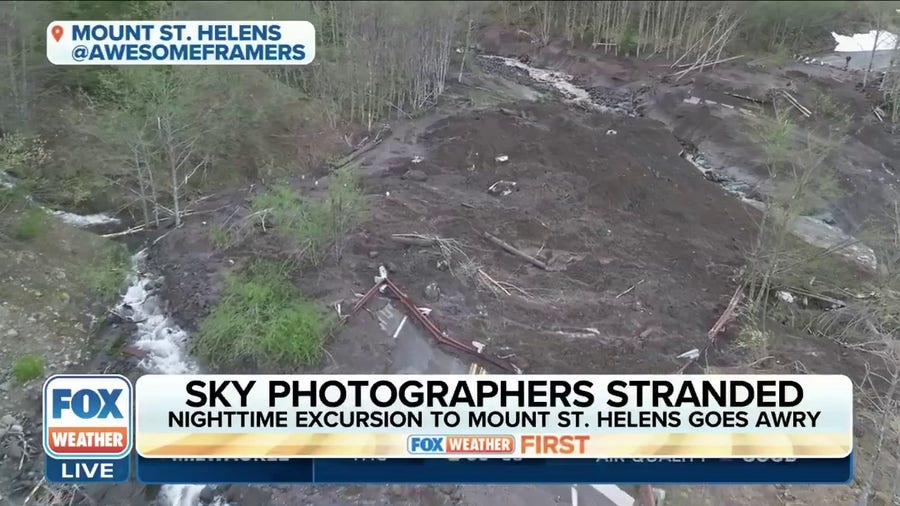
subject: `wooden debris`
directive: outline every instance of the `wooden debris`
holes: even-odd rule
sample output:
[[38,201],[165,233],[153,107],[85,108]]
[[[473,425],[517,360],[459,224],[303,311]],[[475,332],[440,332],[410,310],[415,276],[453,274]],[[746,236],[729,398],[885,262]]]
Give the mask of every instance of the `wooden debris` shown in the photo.
[[802,105],[798,100],[785,90],[780,91],[786,99],[802,114],[806,117],[811,117],[812,113],[809,109]]
[[469,375],[487,375],[488,373],[484,367],[479,364],[472,362],[469,367]]
[[[745,55],[741,55],[724,59],[717,59],[709,60],[712,58],[717,58],[728,41],[734,29],[741,21],[741,17],[737,17],[728,28],[723,31],[712,43],[708,45],[706,51],[699,56],[694,63],[689,65],[686,69],[674,74],[676,82],[681,79],[693,70],[701,70],[708,66],[714,66],[715,64],[739,58]],[[717,20],[710,38],[712,41],[718,32],[720,24]],[[712,52],[714,48],[719,48],[715,57],[713,57]],[[676,68],[677,62],[672,67]]]
[[333,170],[339,170],[355,162],[359,157],[373,149],[380,144],[391,132],[391,128],[388,124],[384,124],[376,135],[374,139],[368,141],[368,137],[362,141],[355,147],[353,151],[334,164]]
[[634,290],[637,286],[645,282],[645,279],[642,279],[624,291],[618,294],[615,298],[618,299]]
[[438,244],[440,240],[436,237],[431,237],[418,234],[392,234],[391,239],[402,244],[417,246],[433,246]]
[[393,335],[393,339],[397,339],[401,331],[408,319],[408,315],[404,315],[401,321],[395,331]]
[[497,246],[512,254],[520,257],[528,261],[534,265],[544,270],[550,270],[547,264],[527,254],[487,232],[483,232],[484,237]]
[[[150,227],[155,226],[155,223],[150,224],[144,223],[122,231],[104,234],[99,237],[112,238],[135,234],[146,230]],[[204,211],[196,211],[190,209],[178,212],[179,217],[184,217],[201,214],[210,214],[220,210],[228,206],[223,206],[218,208]],[[174,219],[174,214],[169,216],[160,217],[158,221],[160,225],[166,223],[166,224]]]
[[29,502],[35,495],[40,488],[44,485],[46,481],[46,477],[42,477],[36,484],[32,489],[23,502],[23,506],[27,505]]
[[786,287],[784,289],[810,299],[817,300],[828,304],[836,308],[842,308],[847,306],[847,302],[819,293],[817,293],[807,289],[798,287]]
[[517,35],[523,35],[527,36],[532,44],[536,44],[539,40],[534,35],[527,31],[520,29],[517,31]]
[[[738,55],[731,57],[717,60],[713,61],[708,61],[701,64],[697,69],[701,69],[707,66],[715,65],[717,64],[735,60],[744,57],[744,55]],[[697,63],[689,63],[687,64],[682,64],[674,66],[674,68],[687,68],[692,66]]]
[[765,103],[763,102],[765,101],[758,99],[748,96],[738,94],[734,93],[726,92],[723,94],[730,96],[759,104]]
[[880,122],[884,122],[884,112],[877,106],[872,109],[875,116],[879,121]]
[[730,300],[728,305],[722,314],[710,330],[709,330],[707,335],[710,341],[714,341],[724,330],[727,324],[733,320],[736,316],[736,311],[739,304],[743,297],[743,284],[736,289],[736,290]]
[[[123,231],[113,233],[103,234],[102,233],[101,237],[106,238],[111,238],[124,236],[129,235],[143,231],[146,227],[146,225],[140,225],[138,226],[132,227]],[[161,218],[160,221],[161,223],[165,220]],[[169,220],[168,216],[165,221]]]
[[686,52],[669,67],[673,69],[685,58],[712,33],[713,31],[718,29],[719,23],[718,20],[715,25],[711,27],[688,48]]

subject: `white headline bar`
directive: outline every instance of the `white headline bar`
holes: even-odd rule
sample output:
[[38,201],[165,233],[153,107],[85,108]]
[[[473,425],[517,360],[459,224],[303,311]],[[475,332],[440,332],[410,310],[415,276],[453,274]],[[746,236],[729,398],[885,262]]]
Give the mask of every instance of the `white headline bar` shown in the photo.
[[547,441],[551,441],[552,452],[578,456],[631,457],[676,456],[709,457],[723,456],[842,457],[850,452],[852,441],[852,383],[844,376],[829,375],[727,376],[718,375],[564,376],[335,375],[271,375],[265,376],[231,375],[166,376],[150,375],[139,378],[136,384],[136,436],[138,452],[149,457],[211,457],[322,456],[393,457],[447,454],[445,444],[472,451],[517,456],[547,455]]

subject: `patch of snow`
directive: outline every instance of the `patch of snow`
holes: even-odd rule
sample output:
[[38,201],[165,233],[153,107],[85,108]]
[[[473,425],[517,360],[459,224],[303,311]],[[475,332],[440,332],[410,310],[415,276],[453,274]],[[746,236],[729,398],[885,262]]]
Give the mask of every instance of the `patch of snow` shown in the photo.
[[120,223],[119,218],[103,213],[87,215],[81,215],[57,210],[52,213],[66,223],[70,225],[83,228]]
[[897,35],[886,31],[881,31],[873,30],[867,33],[858,33],[851,36],[842,35],[832,32],[832,36],[836,43],[835,52],[848,52],[871,51],[876,43],[876,34],[877,36],[877,45],[876,50],[893,50],[897,42]]

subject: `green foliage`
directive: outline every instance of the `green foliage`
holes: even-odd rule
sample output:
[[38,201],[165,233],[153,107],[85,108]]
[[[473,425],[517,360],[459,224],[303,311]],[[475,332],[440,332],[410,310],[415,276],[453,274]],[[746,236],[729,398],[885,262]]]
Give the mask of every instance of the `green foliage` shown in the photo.
[[[833,168],[829,166],[830,156],[841,143],[844,132],[839,125],[846,125],[846,116],[834,117],[836,129],[825,133],[824,140],[811,133],[803,134],[788,117],[782,109],[773,118],[760,120],[755,126],[756,136],[766,156],[766,163],[775,186],[769,208],[775,212],[788,213],[781,218],[790,221],[800,216],[814,212],[827,201],[838,196],[840,192],[838,183]],[[841,109],[832,108],[833,113]]]
[[321,263],[327,255],[329,248],[333,248],[335,258],[339,261],[343,252],[344,236],[360,223],[366,215],[365,201],[360,188],[358,175],[353,167],[348,166],[337,170],[332,175],[327,195],[324,201],[300,197],[291,187],[283,185],[276,186],[255,198],[253,202],[253,210],[263,215],[265,219],[274,224],[276,233],[290,241],[303,253],[303,257],[315,264]]
[[197,355],[215,368],[236,364],[294,367],[315,364],[322,356],[324,339],[330,327],[330,319],[311,302],[302,297],[290,281],[287,273],[278,265],[261,262],[244,273],[227,277],[224,295],[202,323],[195,343]]
[[11,187],[0,186],[0,212],[4,211],[8,206],[24,202],[28,194],[27,190],[25,189],[24,185],[21,184]]
[[753,359],[758,360],[769,355],[767,352],[770,342],[770,335],[764,330],[759,328],[751,321],[744,321],[739,330],[735,343],[737,347],[750,354]]
[[746,275],[750,294],[750,315],[757,318],[755,325],[765,335],[767,318],[771,315],[769,294],[773,289],[804,287],[822,294],[840,285],[831,284],[843,278],[847,269],[837,268],[840,248],[830,249],[813,248],[792,235],[796,233],[816,242],[815,231],[809,233],[801,219],[821,209],[824,204],[839,194],[839,189],[833,169],[830,165],[831,156],[843,143],[843,132],[827,132],[826,139],[809,132],[805,135],[795,129],[784,111],[777,106],[774,119],[762,120],[756,125],[758,137],[766,155],[766,163],[773,184],[759,226],[757,241],[748,258],[749,269]]
[[321,262],[327,250],[330,237],[328,229],[328,219],[324,205],[320,202],[310,199],[302,199],[291,187],[284,185],[279,185],[256,197],[253,202],[253,210],[263,214],[265,220],[269,221],[274,225],[276,233],[291,242],[297,247],[305,251],[305,257],[311,259],[314,264]]
[[634,56],[637,48],[637,36],[638,38],[637,28],[634,24],[630,24],[617,40],[619,53],[629,56]]
[[92,266],[83,274],[85,283],[90,291],[102,301],[108,303],[116,300],[121,291],[130,268],[130,258],[127,250],[123,245],[113,244],[101,255],[95,259]]
[[16,360],[12,368],[12,376],[20,384],[40,377],[43,373],[44,369],[44,365],[42,357],[35,355],[23,355]]
[[89,202],[93,196],[102,194],[109,188],[109,182],[104,180],[101,174],[96,172],[96,166],[91,166],[89,171],[70,170],[71,166],[61,170],[59,164],[65,164],[66,159],[58,160],[47,146],[46,141],[37,135],[26,135],[18,133],[12,133],[0,138],[0,170],[9,171],[20,179],[19,184],[40,201],[68,207],[78,207]]
[[50,217],[43,209],[36,207],[32,207],[25,211],[20,218],[16,226],[15,233],[16,238],[22,240],[32,240],[45,232],[50,223]]
[[223,250],[228,248],[233,243],[233,236],[230,230],[224,226],[219,224],[213,224],[209,229],[209,241],[218,249]]
[[21,178],[29,178],[51,161],[51,154],[46,148],[46,144],[44,140],[36,136],[28,136],[17,133],[9,133],[0,138],[0,170],[7,171]]
[[830,92],[817,86],[814,89],[812,103],[812,111],[816,114],[826,118],[831,131],[840,133],[844,133],[849,129],[851,121],[851,115],[849,111],[849,107],[835,98]]
[[770,167],[781,163],[789,157],[792,147],[792,138],[795,131],[795,126],[787,116],[777,116],[770,121],[763,121],[755,126],[755,131],[767,158],[766,162]]
[[782,45],[770,49],[769,53],[756,60],[756,64],[766,67],[782,68],[791,61],[790,50]]
[[366,218],[367,210],[365,200],[360,187],[360,178],[354,167],[346,166],[333,173],[327,196],[327,219],[330,223],[329,230],[334,246],[334,253],[336,260],[341,261],[346,235]]

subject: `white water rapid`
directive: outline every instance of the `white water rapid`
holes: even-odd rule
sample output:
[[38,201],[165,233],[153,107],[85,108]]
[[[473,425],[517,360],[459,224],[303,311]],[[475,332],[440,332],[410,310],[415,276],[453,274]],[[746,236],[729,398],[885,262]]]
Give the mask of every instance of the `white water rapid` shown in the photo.
[[[199,366],[189,355],[187,349],[189,334],[175,323],[166,311],[166,302],[160,293],[163,279],[152,275],[146,270],[146,250],[142,250],[133,256],[133,268],[128,281],[129,286],[118,308],[119,313],[128,320],[138,322],[133,345],[145,355],[139,366],[148,373],[174,374],[199,373]],[[166,485],[161,488],[157,501],[158,506],[197,506],[200,502],[200,495],[206,485]],[[229,506],[220,498],[216,498],[212,506]]]

